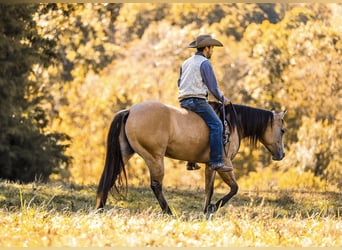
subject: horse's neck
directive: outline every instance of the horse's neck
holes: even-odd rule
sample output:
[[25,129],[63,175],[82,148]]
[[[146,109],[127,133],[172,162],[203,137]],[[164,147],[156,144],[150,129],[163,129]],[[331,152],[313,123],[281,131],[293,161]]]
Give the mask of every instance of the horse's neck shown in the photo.
[[273,121],[273,113],[269,111],[261,109],[240,105],[235,105],[235,109],[236,109],[239,117],[240,123],[240,135],[242,139],[248,137],[253,145],[256,145],[256,143],[263,135],[268,125],[270,120]]

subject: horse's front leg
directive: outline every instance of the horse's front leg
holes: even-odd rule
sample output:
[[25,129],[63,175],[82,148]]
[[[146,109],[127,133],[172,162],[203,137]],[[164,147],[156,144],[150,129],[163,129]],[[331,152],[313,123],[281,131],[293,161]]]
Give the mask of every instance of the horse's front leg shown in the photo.
[[224,206],[233,196],[237,194],[238,190],[238,185],[233,171],[229,171],[231,172],[219,172],[220,177],[222,178],[225,183],[227,183],[230,188],[230,192],[222,198],[221,199],[217,201],[216,206],[218,208]]
[[211,170],[211,167],[210,169],[208,164],[207,163],[205,170],[205,192],[206,196],[205,198],[204,213],[213,213],[216,211],[211,211],[213,205],[210,204],[213,193],[214,187],[215,171]]

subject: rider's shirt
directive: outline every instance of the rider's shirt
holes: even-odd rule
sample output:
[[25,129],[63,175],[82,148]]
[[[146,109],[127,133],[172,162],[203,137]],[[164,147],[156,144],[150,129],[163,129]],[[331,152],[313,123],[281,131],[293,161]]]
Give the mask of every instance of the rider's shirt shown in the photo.
[[217,81],[211,64],[209,60],[204,56],[202,52],[197,52],[196,54],[184,61],[180,70],[180,75],[178,80],[179,94],[179,100],[186,99],[184,98],[194,97],[206,99],[208,98],[208,89],[213,96],[219,100],[221,100],[223,95],[219,89]]

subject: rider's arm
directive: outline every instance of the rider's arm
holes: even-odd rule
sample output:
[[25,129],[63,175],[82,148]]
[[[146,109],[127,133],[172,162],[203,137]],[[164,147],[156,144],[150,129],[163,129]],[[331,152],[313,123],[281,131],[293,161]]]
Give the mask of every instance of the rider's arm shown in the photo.
[[224,97],[218,86],[218,85],[215,74],[213,70],[212,65],[208,59],[201,64],[200,69],[202,77],[203,80],[207,87],[214,97],[221,101],[222,99],[223,97],[224,99],[224,103],[228,102],[229,100]]

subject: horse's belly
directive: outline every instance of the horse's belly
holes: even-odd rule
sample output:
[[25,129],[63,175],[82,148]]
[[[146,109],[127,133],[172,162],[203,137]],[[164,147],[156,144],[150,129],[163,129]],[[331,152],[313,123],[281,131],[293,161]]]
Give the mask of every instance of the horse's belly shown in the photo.
[[198,116],[194,114],[189,115],[177,117],[177,124],[173,128],[170,137],[167,149],[165,155],[171,158],[189,161],[200,162],[209,162],[209,130],[207,126],[203,120]]
[[194,162],[200,162],[204,163],[209,161],[209,149],[208,144],[200,144],[202,143],[195,144],[184,143],[180,145],[169,145],[165,153],[165,156],[170,158],[187,161]]
[[195,114],[178,108],[172,107],[156,102],[147,102],[134,105],[131,109],[126,124],[126,134],[130,144],[135,152],[143,156],[150,155],[153,157],[164,155],[170,158],[189,161],[202,162],[209,162],[209,130],[202,118]]

